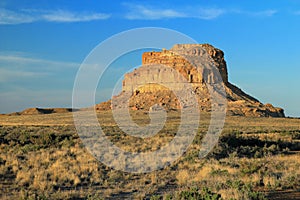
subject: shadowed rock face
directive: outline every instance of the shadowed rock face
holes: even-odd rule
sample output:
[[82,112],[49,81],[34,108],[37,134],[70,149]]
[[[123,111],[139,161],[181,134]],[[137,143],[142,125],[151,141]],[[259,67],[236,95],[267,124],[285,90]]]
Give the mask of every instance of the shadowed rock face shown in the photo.
[[[180,104],[173,91],[176,90],[182,90],[184,84],[189,83],[193,89],[192,93],[198,96],[199,106],[202,111],[211,111],[210,95],[205,84],[212,84],[222,82],[226,91],[228,104],[227,110],[227,114],[232,115],[267,117],[284,117],[284,109],[274,107],[270,104],[263,104],[234,85],[228,82],[228,75],[226,62],[224,59],[224,52],[216,48],[209,44],[176,44],[169,50],[163,50],[160,52],[145,52],[142,56],[142,66],[125,75],[123,82],[123,91],[119,96],[125,93],[130,93],[131,97],[129,101],[129,106],[133,110],[147,110],[156,104],[162,106],[167,110],[174,109],[181,109]],[[213,65],[218,69],[220,76],[216,76],[214,72],[200,66],[195,67],[194,63],[190,63],[185,57],[179,55],[178,53],[185,52],[186,55],[201,56],[208,54],[212,60]],[[96,110],[105,110],[111,108],[110,101],[96,105]],[[172,85],[172,90],[164,86],[165,84]],[[175,69],[180,75],[172,73]],[[178,77],[184,77],[184,79]],[[159,66],[168,66],[162,67]]]

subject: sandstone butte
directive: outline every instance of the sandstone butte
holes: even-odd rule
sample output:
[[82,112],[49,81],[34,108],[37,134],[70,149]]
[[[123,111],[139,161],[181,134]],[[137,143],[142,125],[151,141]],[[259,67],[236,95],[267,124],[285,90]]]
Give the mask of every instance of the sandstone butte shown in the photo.
[[[274,107],[271,103],[264,104],[255,98],[245,93],[239,88],[228,81],[228,74],[227,65],[224,56],[224,52],[221,50],[216,48],[209,44],[176,44],[169,50],[164,49],[159,52],[145,52],[142,56],[142,66],[129,73],[125,74],[123,82],[122,92],[118,96],[130,93],[129,104],[129,109],[134,110],[148,110],[153,108],[153,105],[158,105],[163,107],[167,110],[181,110],[181,105],[173,91],[159,83],[174,83],[177,87],[181,85],[180,80],[171,74],[159,68],[149,70],[149,66],[152,65],[158,64],[166,66],[178,71],[190,85],[193,90],[193,94],[197,96],[200,111],[205,112],[211,112],[211,106],[210,95],[207,89],[206,84],[203,80],[208,80],[208,82],[221,81],[213,74],[198,73],[200,72],[186,58],[174,53],[185,49],[198,48],[204,49],[211,58],[214,65],[218,69],[226,92],[227,106],[226,114],[229,115],[248,116],[259,117],[285,117],[283,108]],[[112,109],[112,102],[110,99],[109,101],[98,104],[95,107],[97,111]],[[151,83],[155,79],[152,77],[159,77],[155,83]]]

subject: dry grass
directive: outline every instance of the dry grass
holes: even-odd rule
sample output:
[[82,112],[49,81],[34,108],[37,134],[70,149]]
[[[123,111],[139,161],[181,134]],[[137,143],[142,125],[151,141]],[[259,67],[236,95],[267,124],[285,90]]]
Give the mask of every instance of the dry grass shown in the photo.
[[207,178],[209,175],[212,169],[211,166],[204,166],[197,172],[196,172],[192,180],[192,181],[196,182],[200,182],[206,179],[207,179]]
[[[202,135],[207,129],[209,122],[209,115],[201,115],[201,121],[197,136],[185,154],[175,162],[161,170],[146,174],[132,174],[114,170],[98,162],[84,147],[74,128],[71,113],[58,114],[29,116],[0,116],[0,123],[0,186],[3,192],[1,198],[13,199],[20,196],[24,198],[36,196],[41,196],[52,199],[70,199],[76,197],[86,198],[90,197],[147,198],[154,194],[162,195],[173,194],[180,190],[194,186],[201,188],[208,187],[214,192],[221,194],[223,199],[248,199],[252,195],[257,195],[255,191],[291,190],[295,191],[300,189],[300,156],[299,152],[300,119],[292,119],[228,117],[219,143],[211,153],[204,159],[198,158]],[[179,122],[178,113],[169,113],[169,119],[166,126],[160,133],[151,138],[143,140],[126,135],[120,131],[111,117],[110,112],[105,112],[98,114],[99,120],[107,134],[108,138],[121,148],[130,151],[153,151],[165,145],[175,136]],[[133,118],[141,123],[147,115],[138,111],[131,114]]]
[[182,185],[186,185],[189,180],[190,180],[191,176],[190,171],[186,170],[180,170],[179,172],[178,170],[176,177],[178,184],[182,186]]

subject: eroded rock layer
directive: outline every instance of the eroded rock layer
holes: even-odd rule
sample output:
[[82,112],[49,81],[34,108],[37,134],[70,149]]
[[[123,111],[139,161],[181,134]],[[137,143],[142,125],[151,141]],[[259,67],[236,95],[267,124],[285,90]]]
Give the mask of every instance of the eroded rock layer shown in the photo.
[[[155,104],[163,107],[168,110],[173,109],[181,109],[181,105],[173,91],[185,90],[186,84],[190,84],[193,94],[197,95],[199,106],[201,110],[207,112],[211,111],[211,106],[210,95],[206,84],[213,84],[222,82],[226,92],[227,104],[227,114],[232,115],[267,117],[284,117],[284,109],[275,107],[270,104],[264,104],[244,92],[240,89],[229,82],[228,77],[227,67],[223,51],[208,44],[178,44],[173,46],[170,50],[163,50],[160,52],[145,52],[142,56],[142,66],[125,75],[123,82],[123,86],[121,95],[130,93],[129,107],[133,110],[148,110]],[[184,51],[186,55],[201,56],[208,54],[213,64],[219,72],[218,76],[211,69],[200,66],[197,66],[188,59],[179,53]],[[96,105],[97,110],[111,109],[110,101]],[[174,69],[177,73],[174,74]],[[209,62],[207,61],[204,65]]]

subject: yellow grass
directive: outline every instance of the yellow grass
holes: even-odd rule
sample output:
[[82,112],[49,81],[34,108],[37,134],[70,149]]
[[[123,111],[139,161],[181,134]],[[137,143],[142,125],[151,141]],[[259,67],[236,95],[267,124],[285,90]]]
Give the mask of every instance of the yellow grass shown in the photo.
[[[58,195],[57,199],[79,197],[86,198],[90,193],[99,195],[104,198],[129,193],[131,198],[137,197],[141,198],[159,191],[162,195],[164,190],[170,184],[176,185],[167,192],[175,192],[182,188],[193,186],[202,187],[208,187],[221,194],[223,199],[246,199],[245,193],[234,186],[236,181],[240,181],[242,185],[250,185],[256,190],[264,191],[281,189],[287,186],[295,190],[299,189],[298,181],[300,176],[300,154],[296,152],[289,152],[294,154],[287,154],[280,152],[273,155],[266,154],[261,157],[240,157],[236,154],[237,149],[227,148],[229,154],[220,159],[216,159],[213,154],[210,158],[200,159],[196,155],[201,146],[197,144],[192,144],[184,155],[163,169],[147,174],[133,174],[115,170],[97,161],[84,147],[76,134],[72,119],[72,113],[58,113],[49,115],[23,116],[0,116],[0,123],[3,142],[13,130],[19,130],[20,134],[38,134],[34,137],[51,132],[56,136],[67,133],[59,130],[68,130],[73,139],[59,141],[59,145],[39,146],[35,149],[25,148],[26,145],[31,147],[38,144],[43,145],[43,142],[39,143],[35,140],[33,142],[28,139],[27,143],[20,144],[12,139],[7,143],[2,142],[0,157],[4,162],[0,166],[0,173],[14,188],[11,193],[18,197],[22,194],[22,189],[32,193],[45,194],[51,197]],[[300,130],[300,119],[249,118],[241,117],[227,117],[225,126],[223,130],[223,135],[239,132],[241,138],[247,139],[255,137],[260,141],[271,141],[276,143],[283,141],[294,143],[299,142],[293,139],[289,132]],[[160,148],[172,140],[172,135],[165,136],[164,133],[174,131],[180,122],[174,113],[169,113],[175,120],[169,121],[165,130],[151,138],[143,140],[134,138],[119,132],[115,129],[116,124],[111,119],[110,112],[104,112],[98,115],[101,125],[110,130],[108,138],[113,139],[118,135],[120,139],[115,141],[115,144],[127,151],[153,151]],[[209,117],[205,115],[201,118],[201,126],[198,133],[204,133],[209,123]],[[145,113],[133,113],[133,118],[138,118],[142,123]],[[0,188],[5,185],[0,180]],[[264,186],[259,185],[262,179]],[[14,175],[10,179],[9,173]],[[251,167],[257,165],[257,169]]]

